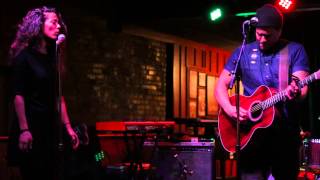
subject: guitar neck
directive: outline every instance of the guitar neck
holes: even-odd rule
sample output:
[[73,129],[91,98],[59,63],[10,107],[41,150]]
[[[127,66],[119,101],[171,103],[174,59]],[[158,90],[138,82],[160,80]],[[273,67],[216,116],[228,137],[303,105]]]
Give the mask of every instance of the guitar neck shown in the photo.
[[284,91],[280,91],[280,92],[269,98],[268,98],[260,103],[263,110],[264,110],[272,106],[281,101],[285,101],[286,99],[286,94],[285,96],[286,92]]
[[[286,99],[286,91],[284,90],[279,92],[278,93],[262,102],[261,101],[261,106],[263,109],[263,110],[268,108],[272,106],[281,101],[285,101]],[[298,82],[298,84],[299,88],[303,88],[305,86],[318,79],[320,78],[316,76],[320,73],[318,71],[308,76],[304,79]]]
[[300,81],[299,81],[298,85],[301,89],[302,88],[305,86],[318,79],[317,74],[318,73],[314,73],[310,75],[304,79]]

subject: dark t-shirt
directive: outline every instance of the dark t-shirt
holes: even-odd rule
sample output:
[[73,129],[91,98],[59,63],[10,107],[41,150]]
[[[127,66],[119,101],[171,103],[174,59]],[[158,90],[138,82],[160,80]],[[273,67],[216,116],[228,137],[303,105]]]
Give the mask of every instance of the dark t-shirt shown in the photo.
[[[35,153],[32,154],[41,156],[41,152],[52,151],[57,146],[58,128],[56,108],[56,102],[55,73],[55,62],[54,56],[43,54],[31,49],[25,49],[18,54],[12,61],[11,69],[12,89],[12,103],[15,96],[19,95],[23,96],[25,104],[25,111],[28,124],[31,133],[33,137],[33,141],[32,148]],[[21,155],[18,148],[18,139],[20,134],[19,129],[19,125],[16,112],[12,104],[13,109],[12,113],[9,144],[12,152],[7,155],[11,156],[15,162]]]
[[20,95],[24,97],[25,105],[25,109],[29,127],[32,130],[38,130],[38,128],[42,129],[52,123],[54,119],[55,107],[55,90],[54,81],[55,83],[54,59],[48,55],[41,54],[36,51],[32,50],[24,50],[14,59],[13,64],[13,72],[12,76],[13,84],[13,97],[16,95]]

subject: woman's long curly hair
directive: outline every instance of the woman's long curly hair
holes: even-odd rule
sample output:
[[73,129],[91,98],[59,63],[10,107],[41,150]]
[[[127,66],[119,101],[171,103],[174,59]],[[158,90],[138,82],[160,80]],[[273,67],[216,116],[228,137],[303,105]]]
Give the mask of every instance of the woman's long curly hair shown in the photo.
[[45,37],[42,30],[43,30],[43,26],[46,19],[45,14],[46,13],[54,13],[58,16],[60,27],[61,25],[60,32],[66,34],[67,32],[67,28],[65,24],[62,19],[61,15],[55,8],[51,8],[44,6],[43,7],[37,8],[30,10],[22,20],[18,26],[18,29],[14,40],[12,44],[11,45],[9,53],[10,59],[14,58],[15,57],[24,49],[28,47],[30,47],[36,49],[38,45],[39,47],[39,42],[45,38]]

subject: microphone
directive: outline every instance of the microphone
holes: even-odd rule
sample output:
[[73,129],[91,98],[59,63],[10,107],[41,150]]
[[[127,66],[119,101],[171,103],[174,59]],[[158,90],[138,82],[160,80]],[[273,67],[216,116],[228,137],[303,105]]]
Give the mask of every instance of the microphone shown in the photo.
[[60,45],[65,39],[67,37],[63,34],[59,34],[56,41],[56,45]]
[[244,23],[242,24],[247,25],[256,25],[258,22],[259,21],[257,17],[253,17],[249,20],[244,21]]

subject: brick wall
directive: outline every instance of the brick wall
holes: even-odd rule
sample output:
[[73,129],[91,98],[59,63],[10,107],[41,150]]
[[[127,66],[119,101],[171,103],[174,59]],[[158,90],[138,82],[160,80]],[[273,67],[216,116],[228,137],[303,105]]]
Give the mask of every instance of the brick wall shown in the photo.
[[122,33],[116,33],[108,31],[106,21],[100,18],[94,17],[88,17],[72,21],[72,31],[67,45],[68,49],[67,70],[68,74],[64,86],[64,90],[68,105],[70,116],[76,120],[89,123],[94,123],[97,121],[118,120],[161,119],[165,119],[166,97],[166,63],[167,59],[166,52],[166,44],[160,42]]

